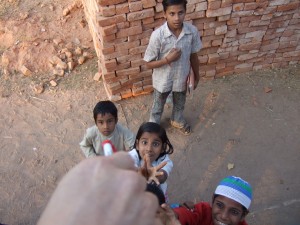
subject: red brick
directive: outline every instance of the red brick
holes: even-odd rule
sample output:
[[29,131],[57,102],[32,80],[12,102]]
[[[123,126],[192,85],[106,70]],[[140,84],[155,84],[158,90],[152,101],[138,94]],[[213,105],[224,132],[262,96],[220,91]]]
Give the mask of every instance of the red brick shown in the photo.
[[274,44],[270,44],[266,45],[262,44],[261,49],[260,49],[262,52],[267,51],[275,50],[279,47],[279,43],[272,43]]
[[149,93],[153,92],[153,86],[151,85],[145,85],[147,86],[143,86],[143,88],[144,92]]
[[224,8],[220,8],[215,10],[207,10],[206,12],[206,16],[209,17],[214,17],[227,15],[231,13],[232,9],[232,7],[228,7]]
[[125,49],[129,49],[135,47],[140,46],[140,40],[138,40],[131,42],[127,42],[119,44],[116,44],[115,47],[116,51],[122,50]]
[[224,15],[226,16],[221,16],[217,17],[217,19],[219,22],[223,22],[223,21],[227,22],[231,17],[230,15]]
[[240,19],[241,18],[231,18],[231,19],[227,21],[227,25],[234,25],[239,23]]
[[[164,12],[163,11],[161,12],[155,13],[154,20],[161,19],[163,18],[165,20],[164,16]],[[186,20],[186,22],[187,22],[187,21]]]
[[232,6],[233,2],[233,0],[222,0],[222,2],[221,7],[224,8],[230,6]]
[[132,35],[141,34],[142,32],[142,27],[140,26],[134,26],[130,27],[126,29],[119,30],[116,34],[116,37],[119,38],[126,37],[130,35]]
[[134,12],[130,13],[127,14],[127,19],[129,22],[137,20],[141,20],[149,17],[153,17],[154,16],[154,12],[153,8],[149,9],[146,9],[142,11],[138,12]]
[[129,6],[127,2],[125,3],[124,3],[116,5],[116,14],[124,14],[129,12]]
[[112,25],[118,23],[127,21],[126,20],[126,15],[124,14],[120,14],[122,15],[118,15],[110,17],[106,17],[98,16],[98,18],[97,18],[99,26],[103,26],[101,27]]
[[272,22],[278,22],[281,21],[279,22],[290,20],[292,18],[292,14],[288,14],[288,15],[277,16],[272,18],[271,21]]
[[142,20],[142,24],[149,24],[154,22],[154,18],[152,17],[148,17],[150,18],[146,18]]
[[223,44],[223,39],[216,39],[218,40],[213,40],[211,43],[212,46],[221,46],[222,42]]
[[120,94],[122,98],[122,99],[132,97],[133,96],[132,91],[131,89],[127,89],[127,90],[120,92]]
[[132,12],[141,11],[143,7],[142,2],[138,1],[136,2],[130,2],[129,4],[129,8],[130,12]]
[[135,21],[129,22],[130,26],[128,27],[136,26],[140,26],[140,28],[142,24],[142,20],[137,20]]
[[214,21],[213,22],[209,22],[204,24],[204,28],[205,30],[208,29],[214,28],[226,25],[226,22],[222,22]]
[[208,57],[208,63],[210,64],[217,63],[218,62],[220,57],[218,57],[220,56],[216,53],[212,54],[209,54]]
[[101,35],[106,36],[114,34],[117,32],[117,27],[114,23],[114,25],[102,27],[99,27],[99,31]]
[[251,15],[253,16],[248,16],[240,18],[240,23],[248,22],[260,20],[261,18],[261,16],[259,15]]
[[113,69],[117,72],[116,73],[118,72],[116,71],[123,70],[130,68],[130,62],[125,62],[123,63],[118,63],[118,65]]
[[251,21],[249,25],[249,27],[258,26],[266,26],[270,24],[270,20],[258,20],[254,21]]
[[221,7],[221,1],[210,1],[209,3],[208,1],[207,9],[210,10],[214,10],[222,8]]
[[163,7],[162,3],[157,3],[155,7],[155,11],[156,13],[161,12],[163,12]]
[[254,12],[252,11],[254,10],[250,10],[248,11],[240,11],[234,12],[231,14],[232,18],[237,17],[243,17],[252,16]]
[[259,50],[260,46],[261,46],[261,42],[249,42],[251,43],[242,44],[239,46],[239,50],[243,51],[248,50],[248,51],[253,50]]
[[269,28],[278,28],[283,27],[284,28],[288,26],[289,22],[290,21],[280,21],[276,22],[271,22],[269,26]]
[[136,68],[131,68],[123,70],[116,71],[116,73],[118,77],[121,76],[127,75],[136,74],[140,72],[140,68],[138,67],[134,67]]
[[98,0],[98,4],[101,6],[114,5],[116,5],[120,3],[126,2],[126,0]]
[[131,60],[131,67],[138,67],[145,64],[145,61],[142,59],[138,59],[136,60]]
[[153,31],[152,29],[147,29],[149,30],[142,30],[144,31],[140,34],[135,35],[131,35],[128,37],[128,41],[131,42],[136,40],[140,40],[146,37],[150,37]]
[[100,7],[100,14],[105,17],[109,17],[115,15],[116,13],[116,9],[115,5],[111,5],[111,6]]
[[135,55],[120,55],[116,58],[117,60],[117,62],[123,63],[125,62],[129,62],[133,60],[141,59],[141,54],[137,54]]
[[158,27],[162,25],[164,22],[165,24],[165,19],[159,19],[155,20],[155,22],[151,24],[145,24],[141,27],[143,27],[143,30],[153,29]]
[[129,53],[130,55],[134,55],[145,52],[147,47],[148,46],[143,45],[145,46],[141,46],[129,49]]
[[243,3],[239,3],[237,4],[233,4],[232,9],[233,7],[233,12],[242,11],[244,8],[245,4]]
[[141,87],[137,87],[139,88],[133,88],[132,91],[133,96],[137,96],[142,94],[143,92],[143,88]]
[[155,6],[156,5],[156,1],[154,0],[142,0],[141,3],[142,1],[143,8],[150,8]]
[[197,11],[199,12],[194,12],[186,15],[185,18],[187,20],[192,20],[198,18],[204,18],[205,16],[205,11]]
[[277,6],[287,4],[291,1],[289,0],[272,0],[274,1],[270,1],[269,6]]
[[208,9],[208,5],[206,1],[205,2],[201,2],[196,4],[195,7],[196,5],[195,11],[203,11]]
[[130,23],[126,21],[127,22],[116,23],[118,24],[116,24],[118,29],[125,29],[130,27]]
[[246,11],[249,10],[264,9],[266,9],[267,5],[268,7],[268,2],[266,1],[267,2],[256,3],[258,2],[252,3],[246,3],[245,6],[244,10]]

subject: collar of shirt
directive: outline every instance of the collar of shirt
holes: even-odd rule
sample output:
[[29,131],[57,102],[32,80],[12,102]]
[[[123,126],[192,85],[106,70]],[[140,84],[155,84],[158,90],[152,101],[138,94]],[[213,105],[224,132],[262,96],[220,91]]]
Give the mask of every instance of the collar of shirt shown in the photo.
[[[163,26],[163,34],[165,38],[173,35],[174,36],[175,36],[171,30],[169,29],[168,24],[166,21],[165,24]],[[182,30],[177,40],[181,39],[185,34],[192,34],[192,32],[190,31],[185,23],[184,21]]]

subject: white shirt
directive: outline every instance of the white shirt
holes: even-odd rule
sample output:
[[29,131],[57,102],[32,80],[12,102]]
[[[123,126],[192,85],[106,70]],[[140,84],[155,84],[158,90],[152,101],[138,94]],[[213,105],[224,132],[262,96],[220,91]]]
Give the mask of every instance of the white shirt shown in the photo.
[[170,91],[178,92],[182,92],[186,90],[186,83],[190,68],[190,56],[192,53],[196,53],[201,49],[202,45],[200,38],[200,35],[196,27],[191,24],[184,22],[182,30],[178,38],[171,32],[166,22],[160,27],[152,32],[144,57],[144,61],[149,62],[155,60],[159,60],[165,57],[169,53],[172,48],[177,48],[181,49],[181,55],[178,60],[173,62],[169,65],[167,64],[162,66],[158,68],[153,68],[153,87],[158,91],[162,93]]
[[[173,163],[167,154],[165,156],[161,157],[157,160],[152,162],[152,165],[153,167],[158,165],[163,162],[167,162],[167,163],[162,169],[167,173],[168,177],[173,167]],[[136,149],[134,149],[130,151],[129,154],[133,159],[136,167],[139,168],[143,165],[144,161],[144,160],[139,158],[139,155]],[[167,187],[167,182],[163,182],[165,183],[160,184],[160,187],[165,195],[166,195]]]

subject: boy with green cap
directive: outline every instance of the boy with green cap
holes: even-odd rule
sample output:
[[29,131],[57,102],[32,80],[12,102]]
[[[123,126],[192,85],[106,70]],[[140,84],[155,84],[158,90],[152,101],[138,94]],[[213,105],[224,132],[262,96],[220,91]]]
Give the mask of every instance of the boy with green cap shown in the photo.
[[164,221],[169,221],[165,224],[172,225],[234,225],[247,225],[246,221],[244,220],[249,211],[248,211],[251,203],[252,197],[252,188],[248,182],[238,177],[230,176],[225,178],[220,182],[215,191],[213,195],[212,202],[212,206],[206,202],[201,202],[194,205],[186,204],[182,204],[185,205],[173,209],[173,211],[165,204],[162,205],[168,218]]

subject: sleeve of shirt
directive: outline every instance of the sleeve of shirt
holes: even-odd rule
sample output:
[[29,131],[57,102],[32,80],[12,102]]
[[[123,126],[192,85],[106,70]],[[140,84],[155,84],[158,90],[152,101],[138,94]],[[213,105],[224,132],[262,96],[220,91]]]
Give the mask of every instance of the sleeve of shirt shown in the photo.
[[144,61],[149,62],[157,59],[159,55],[161,44],[160,38],[159,37],[158,32],[154,31],[153,31],[150,37],[149,43],[145,52],[144,59]]
[[79,145],[80,145],[80,147],[84,154],[86,158],[94,156],[96,156],[95,149],[94,149],[91,137],[89,135],[89,129],[87,129],[82,141],[81,141]]
[[136,167],[138,167],[139,163],[139,159],[138,155],[136,151],[136,149],[134,149],[128,152],[128,153],[134,161],[135,168]]
[[201,202],[194,205],[194,209],[192,210],[186,209],[188,208],[182,207],[174,208],[174,210],[178,216],[178,218],[181,224],[184,225],[195,225],[204,224],[202,225],[209,224],[213,224],[212,217],[211,207],[210,207],[209,203],[205,202]]
[[200,216],[198,212],[193,211],[186,209],[188,208],[182,207],[178,207],[173,209],[178,216],[178,220],[180,221],[181,225],[197,225],[201,224],[200,221]]
[[124,132],[124,145],[126,149],[123,150],[128,150],[132,149],[133,146],[135,142],[135,135],[128,129],[124,127],[123,126]]
[[199,52],[202,47],[202,43],[200,37],[199,31],[196,28],[194,33],[193,31],[193,35],[192,46],[191,53],[195,53]]
[[173,163],[171,159],[170,159],[168,155],[167,154],[161,162],[167,162],[167,164],[162,168],[168,175],[168,177],[171,172],[173,167]]

